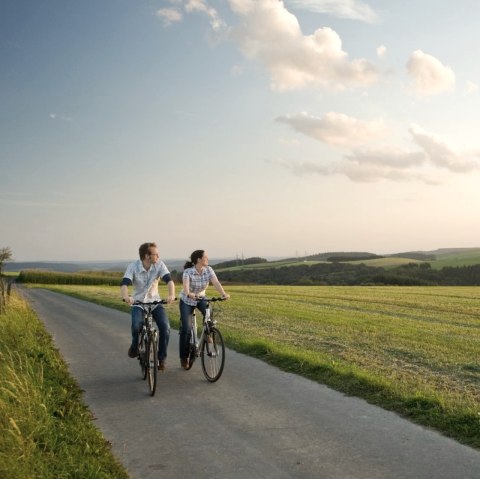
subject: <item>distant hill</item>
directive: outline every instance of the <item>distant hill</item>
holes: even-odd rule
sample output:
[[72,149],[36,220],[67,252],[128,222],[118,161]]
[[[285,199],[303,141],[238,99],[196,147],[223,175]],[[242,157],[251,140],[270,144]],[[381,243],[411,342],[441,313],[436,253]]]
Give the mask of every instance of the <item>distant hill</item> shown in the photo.
[[292,257],[259,262],[255,261],[249,261],[250,258],[245,259],[242,264],[225,262],[217,265],[212,262],[215,267],[221,270],[237,269],[258,269],[275,268],[293,266],[297,266],[301,264],[307,264],[311,265],[319,263],[346,263],[357,264],[361,263],[368,266],[388,268],[393,268],[410,263],[428,263],[434,269],[440,269],[446,266],[452,266],[454,267],[480,264],[480,247],[476,248],[443,248],[431,251],[418,251],[404,252],[380,255],[370,252],[329,252],[321,253],[299,257]]
[[67,262],[40,262],[10,262],[5,264],[3,268],[5,272],[16,272],[29,269],[36,269],[52,271],[65,272],[96,271],[124,271],[128,262]]
[[[23,270],[27,270],[36,269],[61,272],[68,272],[75,273],[85,271],[99,271],[124,272],[127,266],[132,260],[118,260],[120,261],[78,262],[44,262],[40,261],[36,262],[9,262],[4,265],[3,270],[5,272],[19,272]],[[183,269],[184,260],[173,259],[175,260],[164,260],[168,268],[172,271],[175,269]]]
[[[241,260],[235,259],[210,259],[210,264],[219,270],[238,269],[256,269],[275,268],[293,266],[301,264],[332,263],[350,263],[355,264],[362,263],[366,265],[379,266],[386,268],[395,267],[409,262],[416,263],[429,263],[432,269],[440,269],[444,267],[456,267],[480,264],[480,247],[473,248],[441,248],[431,251],[417,251],[394,253],[381,256],[371,252],[327,252],[299,257],[276,258],[268,260],[260,257],[245,258]],[[2,269],[6,272],[18,272],[22,270],[35,269],[63,272],[100,271],[123,272],[132,260],[120,260],[116,261],[68,262],[7,262]],[[185,259],[163,259],[170,271],[182,272]]]

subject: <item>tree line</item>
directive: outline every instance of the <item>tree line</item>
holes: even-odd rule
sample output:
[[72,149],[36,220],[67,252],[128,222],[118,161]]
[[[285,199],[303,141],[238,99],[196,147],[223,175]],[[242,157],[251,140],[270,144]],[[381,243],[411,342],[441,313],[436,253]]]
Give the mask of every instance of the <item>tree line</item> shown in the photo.
[[445,267],[439,270],[432,269],[430,263],[411,263],[393,268],[374,267],[363,264],[356,264],[333,262],[310,265],[287,266],[279,267],[225,271],[217,271],[217,275],[222,282],[229,282],[263,284],[295,285],[405,285],[420,286],[424,285],[459,286],[480,286],[480,265]]

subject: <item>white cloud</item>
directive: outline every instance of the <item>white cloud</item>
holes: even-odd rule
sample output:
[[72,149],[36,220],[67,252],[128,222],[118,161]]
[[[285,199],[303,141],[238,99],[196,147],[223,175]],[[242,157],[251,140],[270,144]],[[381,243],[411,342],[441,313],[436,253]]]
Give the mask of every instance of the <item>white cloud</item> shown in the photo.
[[384,180],[408,182],[406,181],[419,181],[428,184],[437,184],[437,181],[431,179],[425,175],[414,171],[394,168],[388,165],[361,165],[353,163],[346,163],[343,169],[343,173],[351,180],[355,182],[366,182],[370,183],[377,182]]
[[275,90],[291,90],[314,86],[337,90],[353,87],[363,87],[376,81],[379,75],[375,67],[364,59],[349,60],[347,53],[342,50],[342,43],[338,34],[330,28],[326,27],[318,29],[311,35],[303,35],[296,17],[287,11],[282,0],[229,0],[232,10],[240,17],[240,25],[234,30],[233,37],[238,43],[243,54],[249,59],[258,61],[266,67],[271,77],[271,87]]
[[[353,87],[365,87],[377,81],[379,73],[371,63],[364,59],[349,60],[348,55],[342,48],[342,43],[338,34],[329,27],[320,28],[310,35],[304,35],[296,17],[286,9],[283,0],[229,0],[230,7],[239,19],[239,25],[231,31],[231,38],[238,42],[239,48],[246,58],[262,64],[269,71],[271,88],[278,91],[301,89],[312,86],[333,90],[341,90]],[[201,13],[208,17],[213,31],[228,32],[227,26],[215,8],[211,7],[206,0],[170,0],[176,7],[160,9],[156,13],[166,25],[181,21],[184,14]],[[363,3],[343,0],[333,9],[333,3],[321,2],[321,7],[345,12],[362,11]],[[308,2],[301,2],[305,8]]]
[[179,22],[183,19],[183,17],[182,13],[178,10],[174,8],[163,8],[156,11],[156,15],[160,18],[161,18],[164,24],[166,25],[170,25],[174,23]]
[[413,80],[414,88],[418,93],[426,95],[432,95],[453,89],[455,82],[455,74],[451,68],[442,64],[438,59],[420,50],[416,50],[411,55],[407,63],[407,70]]
[[390,147],[385,149],[385,147],[381,149],[363,149],[355,151],[351,154],[345,156],[346,159],[359,165],[369,165],[376,166],[380,165],[386,167],[404,170],[415,166],[419,166],[425,163],[426,157],[424,153],[417,151],[406,151],[402,149]]
[[359,0],[288,0],[288,3],[295,7],[307,9],[313,12],[324,13],[330,14],[337,17],[359,20],[370,23],[376,22],[378,18],[377,14],[372,9],[369,5]]
[[[439,178],[442,173],[461,173],[465,174],[480,169],[480,151],[468,152],[460,152],[456,151],[435,135],[426,132],[416,125],[412,125],[409,129],[412,140],[412,145],[411,149],[399,148],[392,145],[380,147],[357,147],[337,160],[326,163],[324,160],[318,161],[297,161],[277,160],[276,163],[299,175],[317,174],[322,176],[343,175],[356,182],[377,182],[382,180],[399,181],[418,181],[432,185],[440,184]],[[328,135],[330,129],[326,128],[315,129],[307,124],[297,124],[295,128],[326,143],[335,144]]]
[[218,31],[226,25],[219,15],[216,9],[208,5],[205,0],[170,0],[170,3],[174,4],[176,7],[168,8],[162,8],[156,11],[156,15],[161,18],[166,26],[183,21],[183,14],[182,10],[189,14],[194,13],[200,13],[205,15],[209,18],[210,24],[213,30]]
[[332,112],[326,113],[323,118],[319,118],[311,116],[304,112],[296,115],[286,115],[276,118],[277,121],[285,123],[289,125],[295,130],[329,145],[345,147],[352,147],[365,144],[385,134],[386,128],[381,120],[367,122],[362,121],[344,114]]
[[377,55],[380,59],[381,58],[385,57],[387,49],[386,48],[384,45],[380,45],[376,50]]
[[466,83],[465,90],[465,95],[473,94],[474,93],[478,92],[479,87],[478,84],[475,83],[471,81],[467,81]]
[[[365,152],[363,155],[359,153],[344,157],[341,161],[327,163],[320,161],[316,162],[312,161],[299,161],[276,160],[272,162],[290,170],[295,174],[300,176],[313,174],[321,176],[329,176],[338,175],[345,176],[354,182],[365,183],[371,183],[385,180],[394,181],[420,181],[427,184],[438,184],[436,180],[415,169],[416,164],[422,162],[424,155],[416,153],[404,153],[384,151],[383,162],[372,162],[368,160],[369,153]],[[406,160],[404,165],[395,165],[388,161],[388,157],[398,160],[403,156]]]
[[71,117],[64,115],[56,113],[50,113],[49,116],[50,119],[59,121],[68,122],[72,122],[73,120]]
[[415,143],[424,151],[431,163],[438,167],[447,169],[452,172],[461,173],[466,173],[478,169],[480,165],[479,160],[480,154],[478,151],[472,153],[455,151],[437,136],[426,132],[416,125],[412,125],[409,129]]
[[210,6],[203,0],[188,0],[185,5],[185,9],[188,13],[195,12],[199,12],[205,14],[209,18],[211,26],[213,30],[218,30],[225,26],[224,21],[220,17],[216,9]]
[[357,150],[348,155],[345,155],[341,170],[345,175],[353,181],[360,182],[377,182],[382,180],[401,181],[419,181],[429,184],[435,184],[438,182],[422,172],[421,169],[425,164],[426,160],[426,155],[420,151],[410,151],[403,149],[392,147],[385,147],[380,149],[365,149]]

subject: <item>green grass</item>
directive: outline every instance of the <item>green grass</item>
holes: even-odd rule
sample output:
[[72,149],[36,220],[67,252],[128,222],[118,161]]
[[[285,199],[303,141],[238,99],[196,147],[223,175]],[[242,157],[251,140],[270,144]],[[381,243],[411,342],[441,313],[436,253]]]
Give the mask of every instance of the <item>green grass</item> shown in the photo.
[[35,478],[128,479],[128,474],[113,456],[109,445],[93,425],[91,414],[82,401],[81,392],[77,384],[69,375],[65,364],[54,347],[42,324],[24,301],[12,292],[6,314],[0,316],[0,375],[2,379],[0,393],[0,478],[26,479]]
[[452,267],[467,266],[471,265],[480,264],[480,250],[478,249],[469,251],[449,253],[439,255],[435,261],[431,262],[432,269],[437,269],[439,270],[444,267]]
[[[340,391],[361,397],[384,408],[395,411],[420,424],[432,427],[466,444],[480,448],[480,287],[373,287],[228,286],[232,299],[220,305],[219,324],[229,347],[261,359],[284,369],[326,384]],[[120,302],[118,287],[72,286],[47,286],[58,291],[126,311],[128,307]],[[178,305],[168,309],[172,327],[179,327]]]

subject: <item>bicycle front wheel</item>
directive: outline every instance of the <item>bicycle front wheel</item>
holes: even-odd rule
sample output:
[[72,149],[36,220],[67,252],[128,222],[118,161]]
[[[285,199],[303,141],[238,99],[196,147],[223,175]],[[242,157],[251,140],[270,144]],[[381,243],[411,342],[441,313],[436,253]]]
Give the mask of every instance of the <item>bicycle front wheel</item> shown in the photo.
[[148,381],[150,393],[152,397],[155,393],[157,381],[157,355],[158,357],[157,348],[157,340],[155,336],[156,335],[152,335],[147,342],[147,355]]
[[141,334],[138,345],[138,355],[139,363],[141,368],[141,372],[143,380],[147,379],[147,374],[148,370],[146,362],[147,362],[146,353],[146,342],[144,334]]
[[225,360],[225,347],[223,338],[219,330],[215,327],[210,327],[210,334],[204,338],[201,350],[201,360],[203,372],[206,379],[210,382],[214,382],[218,380],[223,372]]

